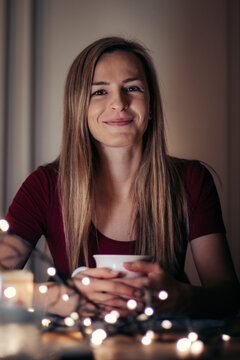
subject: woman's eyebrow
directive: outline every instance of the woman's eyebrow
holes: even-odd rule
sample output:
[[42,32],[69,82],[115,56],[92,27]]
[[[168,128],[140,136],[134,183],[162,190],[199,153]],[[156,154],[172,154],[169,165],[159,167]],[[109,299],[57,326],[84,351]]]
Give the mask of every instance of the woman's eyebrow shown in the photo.
[[92,85],[110,85],[110,83],[105,81],[101,81],[97,82],[92,82]]
[[142,81],[140,82],[144,81],[140,78],[135,77],[133,78],[128,78],[124,80],[123,79],[123,83],[126,83],[136,81]]

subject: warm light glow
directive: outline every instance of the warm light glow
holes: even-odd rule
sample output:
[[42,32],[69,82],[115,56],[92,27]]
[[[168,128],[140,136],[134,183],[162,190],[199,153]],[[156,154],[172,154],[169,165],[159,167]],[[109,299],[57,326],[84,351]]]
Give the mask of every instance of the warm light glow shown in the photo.
[[85,318],[83,321],[84,326],[90,326],[92,324],[92,320],[89,318]]
[[43,326],[45,327],[49,327],[51,323],[51,320],[46,318],[43,318],[45,319],[41,319],[43,320],[41,321]]
[[109,313],[105,315],[104,318],[105,322],[110,323],[108,324],[112,324],[116,323],[118,318],[113,314],[111,313]]
[[100,345],[107,336],[107,334],[105,330],[103,329],[98,329],[92,332],[91,340],[91,343],[95,345]]
[[113,315],[118,319],[120,317],[120,313],[116,310],[112,310],[110,313]]
[[167,299],[168,297],[168,292],[164,290],[160,291],[158,294],[158,298],[163,301]]
[[137,320],[140,321],[145,321],[149,318],[148,317],[146,314],[142,313],[143,314],[138,315]]
[[168,320],[163,320],[161,324],[161,326],[165,329],[171,329],[172,327],[172,322]]
[[64,320],[64,324],[69,327],[72,327],[75,323],[75,321],[70,317],[66,317]]
[[66,302],[69,301],[69,295],[66,293],[62,295],[62,300]]
[[8,288],[4,289],[4,296],[9,299],[10,299],[16,296],[17,292],[15,287],[9,286],[11,287],[6,287]]
[[45,285],[40,285],[39,288],[39,292],[42,294],[47,293],[48,289],[49,288]]
[[73,320],[75,320],[75,321],[79,319],[79,316],[77,312],[72,312],[70,315]]
[[191,345],[191,341],[187,338],[181,338],[183,339],[179,339],[176,344],[177,350],[180,352],[186,352],[190,349]]
[[56,274],[56,269],[53,267],[49,267],[47,270],[48,275],[51,276],[55,276]]
[[152,341],[152,339],[151,338],[147,336],[143,336],[141,340],[142,344],[148,346],[146,345],[150,345]]
[[29,312],[34,312],[36,310],[32,307],[30,307],[26,310]]
[[194,342],[198,340],[198,334],[195,332],[190,332],[188,335],[188,339],[192,342]]
[[87,286],[90,285],[90,281],[91,282],[89,277],[83,277],[81,281],[83,285]]
[[222,334],[222,340],[224,341],[228,341],[232,338],[227,334]]
[[202,341],[198,340],[198,341],[193,342],[191,346],[191,353],[195,355],[198,355],[203,351],[204,345]]
[[137,303],[134,299],[130,299],[129,301],[128,299],[127,305],[128,309],[132,310],[136,309],[137,305]]
[[146,307],[144,311],[144,313],[148,316],[152,316],[154,312],[153,308],[149,307]]
[[155,335],[154,331],[150,330],[148,330],[145,335],[145,336],[150,338],[153,339]]
[[9,230],[9,226],[8,222],[4,219],[0,219],[0,230],[4,232],[7,232]]

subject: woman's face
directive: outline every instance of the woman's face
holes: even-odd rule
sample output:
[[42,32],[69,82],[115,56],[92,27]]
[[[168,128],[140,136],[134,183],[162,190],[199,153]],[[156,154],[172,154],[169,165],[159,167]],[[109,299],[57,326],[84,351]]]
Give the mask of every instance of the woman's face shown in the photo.
[[90,132],[95,140],[100,144],[104,146],[117,147],[133,146],[141,144],[143,135],[148,125],[149,117],[149,94],[147,82],[142,63],[137,56],[131,53],[123,51],[114,51],[116,52],[103,54],[96,65],[91,91],[91,96],[88,111],[88,124]]

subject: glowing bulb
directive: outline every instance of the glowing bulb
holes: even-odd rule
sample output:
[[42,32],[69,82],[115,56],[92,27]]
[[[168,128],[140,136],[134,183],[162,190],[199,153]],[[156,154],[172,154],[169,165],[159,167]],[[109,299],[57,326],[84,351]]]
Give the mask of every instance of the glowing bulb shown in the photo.
[[9,226],[8,222],[4,219],[0,219],[0,230],[4,232],[7,232],[9,230]]
[[145,314],[143,313],[139,315],[138,314],[137,320],[142,321],[146,321],[148,318],[149,317]]
[[47,270],[48,275],[51,276],[55,276],[56,274],[56,269],[53,267],[49,267]]
[[154,331],[150,330],[148,330],[145,335],[145,336],[150,338],[153,339],[155,335]]
[[85,318],[83,321],[84,326],[90,326],[92,323],[91,319],[89,318]]
[[151,338],[147,336],[143,336],[141,340],[142,344],[146,346],[151,344],[152,340]]
[[92,332],[91,341],[94,345],[100,345],[107,336],[107,334],[105,330],[103,329],[98,329]]
[[192,342],[194,342],[198,340],[198,334],[195,332],[190,332],[188,335],[188,339]]
[[39,288],[38,287],[40,293],[42,294],[47,293],[48,289],[49,288],[45,285],[40,285]]
[[15,297],[17,292],[15,287],[9,286],[11,287],[6,287],[8,288],[4,289],[4,296],[9,299],[13,298],[14,297]]
[[137,305],[137,303],[134,299],[130,299],[129,301],[128,299],[127,305],[128,309],[132,310],[136,309]]
[[30,307],[26,310],[29,312],[34,312],[35,311],[33,307]]
[[49,327],[51,323],[51,320],[46,318],[44,318],[44,320],[43,318],[41,322],[44,327]]
[[161,326],[165,329],[171,329],[172,327],[172,322],[168,320],[163,320],[161,324]]
[[203,350],[204,346],[203,342],[199,340],[196,341],[191,344],[191,353],[195,355],[196,355],[200,354]]
[[112,310],[110,313],[113,315],[118,319],[120,317],[120,313],[116,310]]
[[160,291],[158,294],[158,298],[163,301],[167,299],[168,297],[168,292],[164,290]]
[[62,295],[62,300],[66,302],[69,301],[69,295],[65,293],[65,294]]
[[228,341],[232,338],[227,334],[222,334],[222,340],[224,341]]
[[190,349],[191,345],[191,341],[187,338],[181,338],[183,339],[179,339],[176,344],[177,350],[180,352],[186,352]]
[[70,315],[73,320],[75,320],[75,321],[79,319],[79,316],[77,312],[72,312]]
[[104,318],[105,322],[110,323],[108,324],[113,324],[117,322],[117,318],[114,314],[110,313],[109,313],[105,315]]
[[144,311],[144,313],[148,316],[152,316],[154,312],[153,308],[149,307],[146,307]]
[[81,281],[83,285],[87,286],[90,285],[90,281],[91,282],[89,277],[83,277]]
[[75,321],[70,317],[66,317],[64,320],[65,325],[69,327],[72,327],[75,323]]

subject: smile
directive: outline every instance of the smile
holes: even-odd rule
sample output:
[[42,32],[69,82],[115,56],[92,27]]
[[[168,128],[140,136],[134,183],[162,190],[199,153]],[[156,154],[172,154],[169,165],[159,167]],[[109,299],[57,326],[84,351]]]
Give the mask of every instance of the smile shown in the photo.
[[117,118],[119,119],[114,119],[106,121],[103,122],[106,124],[112,126],[124,126],[128,125],[133,122],[133,119],[131,118]]

